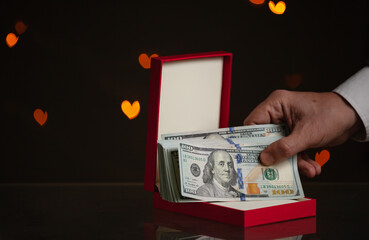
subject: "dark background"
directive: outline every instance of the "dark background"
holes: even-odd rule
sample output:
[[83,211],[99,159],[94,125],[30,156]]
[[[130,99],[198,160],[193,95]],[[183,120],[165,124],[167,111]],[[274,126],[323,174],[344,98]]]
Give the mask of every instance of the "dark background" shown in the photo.
[[[245,0],[211,1],[207,0],[195,1],[119,1],[0,1],[1,24],[0,28],[1,136],[0,183],[66,182],[143,182],[145,154],[149,85],[149,71],[139,66],[138,57],[142,52],[150,55],[155,53],[161,56],[223,50],[233,52],[232,85],[230,115],[230,126],[242,125],[243,120],[254,107],[276,89],[287,89],[301,91],[330,91],[365,65],[369,57],[369,5],[367,1],[286,1],[287,10],[282,16],[273,14],[266,3],[258,7]],[[312,180],[303,177],[303,181],[348,182],[369,182],[369,144],[350,141],[341,146],[328,148],[332,156],[324,167],[321,175]],[[14,26],[17,21],[23,21],[28,27],[14,47],[10,48],[5,43],[6,34],[15,31]],[[120,105],[123,100],[140,101],[141,111],[137,118],[130,120],[123,114]],[[33,111],[38,108],[48,112],[48,121],[41,127],[33,117]],[[302,82],[296,87],[285,82],[292,78]],[[309,151],[312,157],[322,148]]]

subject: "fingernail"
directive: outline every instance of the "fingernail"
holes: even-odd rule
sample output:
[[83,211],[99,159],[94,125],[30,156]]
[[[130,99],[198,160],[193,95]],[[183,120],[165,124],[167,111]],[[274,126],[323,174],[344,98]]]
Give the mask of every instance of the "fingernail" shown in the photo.
[[262,163],[266,165],[272,165],[275,161],[271,154],[270,154],[266,152],[262,152],[260,156]]

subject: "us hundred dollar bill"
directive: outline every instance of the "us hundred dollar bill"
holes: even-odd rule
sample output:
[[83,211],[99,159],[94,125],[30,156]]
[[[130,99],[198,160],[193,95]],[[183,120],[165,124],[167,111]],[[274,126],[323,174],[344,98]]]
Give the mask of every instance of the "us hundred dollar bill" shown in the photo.
[[182,196],[203,201],[235,201],[258,200],[296,199],[304,197],[303,190],[297,168],[297,159],[296,155],[286,160],[274,165],[268,166],[264,166],[260,163],[259,156],[264,146],[256,144],[254,146],[241,144],[224,146],[209,147],[209,144],[203,144],[199,142],[183,141],[179,142],[179,159],[181,191]]
[[287,136],[289,132],[289,128],[285,125],[279,124],[264,124],[262,125],[257,125],[243,126],[224,128],[207,131],[186,132],[182,133],[162,134],[161,139],[166,140],[178,140],[198,138],[204,138],[208,139],[215,138],[219,135],[223,138],[249,138],[264,137],[283,136]]
[[[200,201],[181,196],[181,187],[180,172],[178,150],[178,140],[158,140],[158,168],[160,192],[162,198],[168,201],[175,202],[187,202]],[[225,139],[221,137],[213,139],[203,139],[201,138],[187,139],[185,140],[195,144],[200,144],[208,147],[217,148],[238,147],[240,144],[244,147],[252,149],[263,149],[273,142],[283,137],[281,136],[277,136],[273,137],[266,137],[244,138],[239,138]]]

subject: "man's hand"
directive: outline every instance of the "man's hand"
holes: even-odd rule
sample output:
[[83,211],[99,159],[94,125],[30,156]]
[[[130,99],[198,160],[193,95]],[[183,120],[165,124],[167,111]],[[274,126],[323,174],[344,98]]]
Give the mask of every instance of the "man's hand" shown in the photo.
[[357,132],[363,124],[353,108],[342,98],[338,94],[330,92],[324,93],[302,92],[294,92],[283,90],[276,90],[264,101],[255,108],[244,121],[244,125],[264,124],[271,123],[277,124],[282,123],[287,123],[291,130],[291,134],[273,143],[262,152],[260,156],[262,163],[266,165],[270,165],[288,158],[298,153],[298,165],[300,172],[311,178],[321,173],[321,167],[303,151],[312,148],[327,147],[341,144]]

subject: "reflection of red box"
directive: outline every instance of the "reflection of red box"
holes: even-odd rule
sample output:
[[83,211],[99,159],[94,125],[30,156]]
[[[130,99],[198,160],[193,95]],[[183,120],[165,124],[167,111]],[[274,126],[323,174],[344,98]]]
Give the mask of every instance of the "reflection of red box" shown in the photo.
[[228,224],[224,224],[216,222],[175,213],[158,209],[154,209],[153,214],[153,223],[145,223],[145,239],[155,239],[154,236],[158,239],[158,232],[167,232],[175,234],[176,232],[180,233],[177,235],[184,235],[181,233],[187,233],[194,236],[199,235],[222,239],[250,239],[254,240],[259,239],[259,240],[266,239],[279,239],[316,233],[316,217],[311,217],[305,218],[281,222],[259,226],[245,228]]
[[229,114],[232,54],[225,52],[212,52],[206,53],[152,58],[151,68],[148,119],[147,132],[146,158],[145,173],[145,189],[154,193],[154,207],[241,226],[246,227],[312,216],[316,216],[316,200],[307,198],[285,201],[265,201],[257,203],[243,202],[243,206],[232,203],[172,203],[162,199],[155,184],[156,178],[157,139],[161,134],[166,133],[194,131],[227,127]]

